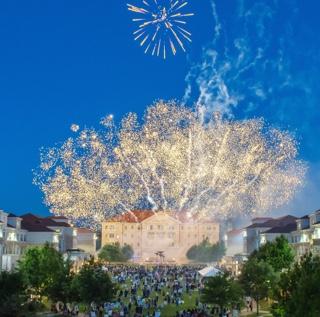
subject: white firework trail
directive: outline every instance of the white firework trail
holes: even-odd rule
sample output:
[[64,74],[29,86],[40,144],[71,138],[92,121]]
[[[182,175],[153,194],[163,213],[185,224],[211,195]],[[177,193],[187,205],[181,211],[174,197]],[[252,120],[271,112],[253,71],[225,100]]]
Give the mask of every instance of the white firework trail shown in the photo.
[[191,38],[192,34],[185,28],[186,23],[186,18],[193,16],[195,14],[183,12],[189,2],[183,0],[143,0],[139,6],[127,4],[128,10],[138,16],[131,20],[139,25],[133,33],[135,41],[140,40],[140,47],[145,47],[144,53],[163,57],[163,59],[167,59],[167,51],[169,47],[172,54],[176,55],[178,46],[184,52],[186,51],[185,42],[192,42]]

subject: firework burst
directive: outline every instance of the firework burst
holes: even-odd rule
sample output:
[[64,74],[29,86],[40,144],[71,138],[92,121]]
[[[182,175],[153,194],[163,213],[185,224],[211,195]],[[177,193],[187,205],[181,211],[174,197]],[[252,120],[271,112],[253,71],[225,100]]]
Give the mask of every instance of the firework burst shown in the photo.
[[187,213],[190,217],[228,218],[243,215],[265,213],[290,201],[299,187],[303,184],[305,169],[303,162],[297,160],[297,144],[289,133],[268,127],[262,120],[226,121],[217,115],[204,122],[198,111],[173,103],[159,102],[147,109],[142,124],[135,113],[129,113],[118,128],[114,123],[113,117],[110,115],[101,120],[102,130],[86,129],[80,131],[75,137],[67,139],[61,147],[42,151],[40,168],[34,179],[44,193],[46,203],[54,213],[78,220],[84,220],[89,224],[98,223],[106,217],[138,208],[147,208],[155,211],[164,210]]
[[128,10],[138,15],[132,20],[139,25],[133,33],[135,40],[140,42],[140,46],[144,48],[144,52],[156,56],[161,56],[166,59],[168,51],[171,51],[173,55],[176,55],[178,47],[184,51],[186,51],[185,44],[187,42],[192,42],[191,38],[191,34],[185,27],[187,17],[193,16],[193,13],[185,13],[184,11],[188,3],[182,0],[143,0],[140,7],[131,4],[127,4]]

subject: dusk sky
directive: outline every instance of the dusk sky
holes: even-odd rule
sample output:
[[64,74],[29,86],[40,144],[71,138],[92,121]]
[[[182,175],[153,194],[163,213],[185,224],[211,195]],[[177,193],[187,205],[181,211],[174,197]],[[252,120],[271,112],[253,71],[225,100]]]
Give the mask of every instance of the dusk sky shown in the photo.
[[[0,2],[0,37],[1,41],[0,60],[0,180],[0,209],[20,214],[27,212],[49,214],[48,208],[43,204],[42,192],[32,183],[34,169],[39,166],[39,151],[41,147],[53,146],[71,136],[70,126],[74,123],[82,127],[98,127],[100,119],[107,114],[113,114],[117,122],[128,112],[133,111],[142,115],[147,106],[159,99],[177,99],[191,106],[198,101],[206,105],[208,111],[220,111],[225,117],[236,120],[250,118],[263,117],[268,124],[293,133],[300,144],[300,156],[309,166],[305,187],[290,204],[278,211],[302,215],[320,208],[320,24],[319,15],[320,3],[315,0],[304,1],[284,0],[239,0],[229,1],[207,0],[190,0],[187,11],[193,12],[195,16],[188,18],[188,30],[192,33],[193,43],[186,45],[187,54],[179,50],[175,57],[169,55],[166,60],[145,54],[132,35],[135,28],[131,20],[133,15],[127,11],[126,2],[121,0],[54,0],[6,0]],[[141,0],[131,0],[131,4],[140,5]]]

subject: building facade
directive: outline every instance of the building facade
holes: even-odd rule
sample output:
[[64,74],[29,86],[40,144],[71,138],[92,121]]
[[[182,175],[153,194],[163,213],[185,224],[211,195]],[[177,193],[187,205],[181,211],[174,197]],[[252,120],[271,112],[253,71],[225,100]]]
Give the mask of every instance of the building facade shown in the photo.
[[74,227],[68,219],[64,217],[40,217],[30,213],[20,216],[5,212],[0,209],[0,270],[5,270],[9,271],[15,268],[19,259],[21,258],[28,247],[35,246],[41,246],[48,243],[62,253],[67,253],[68,251],[77,249],[79,253],[86,253],[86,256],[95,255],[96,251],[96,234],[90,230],[85,228],[80,228]]
[[297,229],[291,233],[291,242],[295,250],[298,258],[306,253],[311,252],[316,255],[320,255],[320,209],[310,214],[297,219]]
[[[250,254],[261,246],[261,243],[265,243],[267,241],[272,241],[278,236],[282,233],[272,231],[276,228],[279,228],[289,226],[293,226],[293,231],[296,224],[296,217],[289,215],[277,218],[256,218],[252,219],[252,224],[243,229],[243,250],[244,254]],[[274,231],[279,231],[278,229]]]
[[1,210],[0,211],[0,270],[12,270],[16,266],[17,262],[23,253],[26,247],[27,247],[26,238],[27,231],[23,229],[21,223],[22,219],[11,213],[7,213]]
[[122,246],[126,244],[131,245],[134,250],[137,261],[151,261],[156,258],[156,253],[163,250],[166,261],[181,262],[186,261],[186,252],[192,246],[199,243],[205,239],[209,239],[210,243],[215,243],[219,241],[219,224],[211,221],[193,221],[184,215],[174,214],[169,212],[133,211],[123,215],[109,219],[102,223],[102,245],[111,244],[118,242]]

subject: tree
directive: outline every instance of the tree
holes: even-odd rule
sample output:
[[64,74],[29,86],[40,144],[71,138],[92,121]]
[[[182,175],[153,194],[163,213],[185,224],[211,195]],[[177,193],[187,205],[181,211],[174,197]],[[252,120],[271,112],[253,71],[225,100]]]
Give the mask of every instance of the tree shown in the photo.
[[274,270],[279,272],[290,267],[294,261],[294,252],[290,245],[289,246],[288,240],[283,236],[281,236],[276,238],[274,242],[268,242],[259,248],[258,250],[253,252],[251,256],[255,258],[259,261],[263,260],[264,261],[272,266]]
[[280,279],[279,286],[276,291],[274,298],[276,302],[273,306],[273,315],[279,317],[298,317],[302,316],[307,317],[316,317],[320,316],[320,300],[319,302],[320,294],[320,257],[314,257],[310,254],[306,254],[301,260],[300,263],[295,263],[294,267],[287,272],[282,273]]
[[22,305],[25,301],[25,295],[23,282],[21,274],[18,272],[8,272],[4,271],[0,273],[0,308],[1,316],[4,317],[19,316],[22,310]]
[[127,244],[122,247],[122,252],[124,260],[127,261],[131,259],[132,259],[132,258],[134,254],[133,248],[129,245],[128,246]]
[[188,250],[186,255],[188,259],[199,262],[206,262],[219,261],[225,254],[226,249],[223,242],[219,242],[215,244],[211,244],[207,238],[206,237],[199,245],[195,245],[193,246]]
[[113,244],[108,244],[103,247],[99,253],[99,259],[104,260],[111,262],[126,262],[131,259],[134,253],[132,247],[128,245],[124,245],[123,247],[120,247],[120,244],[118,242]]
[[244,264],[242,268],[242,272],[239,280],[245,291],[247,295],[248,295],[255,299],[257,306],[257,315],[259,315],[259,304],[260,300],[269,296],[272,288],[275,284],[277,280],[277,276],[273,269],[271,265],[263,261],[259,261],[255,258],[249,258],[249,260]]
[[35,247],[29,248],[19,264],[18,269],[22,276],[29,292],[33,295],[38,296],[40,301],[42,296],[46,296],[53,300],[58,300],[65,301],[69,299],[69,289],[72,277],[71,274],[71,263],[64,260],[62,255],[54,248],[47,243],[42,247]]
[[232,277],[227,273],[223,274],[219,274],[216,276],[208,278],[203,289],[202,294],[201,301],[205,303],[212,304],[219,306],[220,310],[222,310],[225,308],[231,308],[235,306],[241,305],[243,296],[243,291],[239,283]]
[[89,304],[92,302],[101,303],[108,301],[112,299],[115,292],[115,287],[110,278],[107,272],[104,271],[101,263],[95,263],[92,258],[89,262],[85,263],[78,274],[74,278],[72,284],[72,288],[77,291],[78,296],[78,300],[84,303]]

